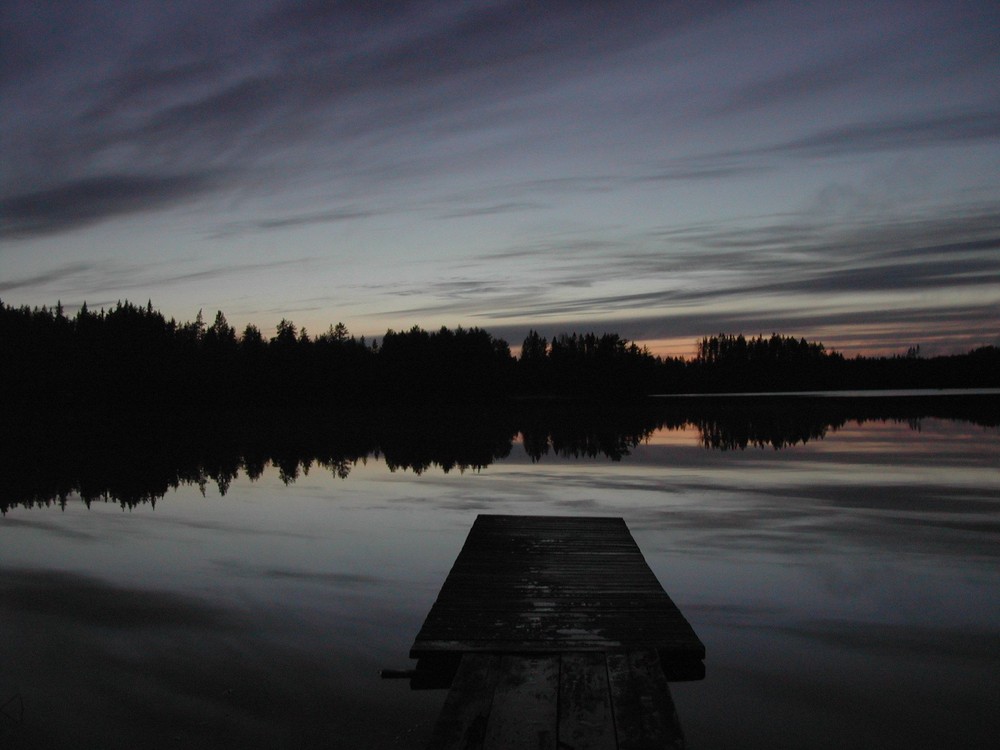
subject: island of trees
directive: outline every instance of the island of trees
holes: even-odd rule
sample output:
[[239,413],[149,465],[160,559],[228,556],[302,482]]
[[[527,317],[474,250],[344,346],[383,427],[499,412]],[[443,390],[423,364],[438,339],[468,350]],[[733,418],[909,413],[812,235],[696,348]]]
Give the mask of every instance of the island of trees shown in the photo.
[[549,340],[531,330],[515,356],[507,342],[479,328],[389,330],[377,341],[354,336],[340,323],[315,336],[283,319],[269,336],[251,324],[238,334],[221,311],[207,324],[200,313],[192,323],[167,319],[150,304],[142,306],[126,302],[94,312],[85,305],[71,317],[58,305],[52,308],[13,307],[0,302],[0,367],[8,410],[52,411],[120,409],[229,410],[253,407],[354,408],[370,403],[439,403],[443,401],[496,402],[511,398],[569,397],[618,398],[660,394],[886,389],[1000,388],[1000,349],[989,345],[958,356],[921,357],[915,349],[901,356],[848,358],[817,343],[776,334],[753,336],[722,334],[702,338],[692,359],[659,357],[614,333],[565,333]]

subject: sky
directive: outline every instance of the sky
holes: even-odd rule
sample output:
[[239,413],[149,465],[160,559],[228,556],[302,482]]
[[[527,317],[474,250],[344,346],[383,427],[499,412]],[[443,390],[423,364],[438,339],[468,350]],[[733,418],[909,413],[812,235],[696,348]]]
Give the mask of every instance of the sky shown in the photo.
[[510,341],[515,351],[530,327],[548,336],[571,331],[616,332],[663,354],[691,355],[696,339],[719,332],[800,336],[845,353],[960,352],[1000,340],[1000,3],[985,2],[630,2],[511,2],[125,1],[0,0],[0,300],[11,305],[109,306],[127,298],[185,322],[221,310],[238,330],[252,322],[267,334],[284,317],[315,336],[341,320],[354,335],[379,336],[389,328],[478,326]]

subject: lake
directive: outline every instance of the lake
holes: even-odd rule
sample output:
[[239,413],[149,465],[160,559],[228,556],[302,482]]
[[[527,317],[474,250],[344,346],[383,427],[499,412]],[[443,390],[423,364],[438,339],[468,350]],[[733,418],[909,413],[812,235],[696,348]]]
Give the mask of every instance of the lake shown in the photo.
[[[889,398],[865,405],[835,399],[739,400],[667,407],[670,413],[611,430],[608,413],[563,424],[503,422],[499,431],[462,419],[471,434],[450,426],[449,452],[413,455],[449,419],[409,418],[350,447],[337,435],[281,455],[237,447],[230,458],[202,455],[194,467],[173,454],[179,438],[126,432],[115,438],[67,429],[15,439],[2,470],[4,516],[0,520],[0,743],[10,747],[269,747],[422,748],[445,697],[443,690],[410,691],[407,681],[379,679],[379,668],[410,668],[409,648],[478,513],[623,516],[653,571],[707,647],[705,680],[670,684],[689,748],[993,747],[1000,730],[1000,440],[997,394],[985,394],[944,409],[931,396],[905,408]],[[218,444],[217,423],[188,424],[191,443]],[[406,436],[405,449],[392,442],[396,427]]]

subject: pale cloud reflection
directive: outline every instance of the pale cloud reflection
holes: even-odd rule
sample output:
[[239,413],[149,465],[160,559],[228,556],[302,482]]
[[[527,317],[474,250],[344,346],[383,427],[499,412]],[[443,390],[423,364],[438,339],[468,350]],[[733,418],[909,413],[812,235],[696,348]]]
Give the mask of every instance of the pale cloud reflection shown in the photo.
[[[179,740],[206,747],[227,741],[328,745],[347,738],[353,746],[396,747],[404,736],[421,747],[445,696],[378,680],[378,667],[407,667],[406,653],[478,513],[623,516],[651,567],[707,646],[707,678],[671,686],[688,739],[705,746],[774,745],[778,737],[797,746],[842,746],[858,734],[914,743],[939,735],[944,714],[951,742],[984,747],[997,730],[991,698],[995,675],[1000,497],[996,468],[1000,439],[996,429],[951,420],[853,422],[783,449],[707,450],[690,429],[656,432],[617,462],[549,454],[535,464],[518,444],[508,458],[477,471],[393,471],[377,457],[355,465],[345,480],[318,466],[287,486],[272,467],[254,482],[237,476],[223,497],[214,486],[181,485],[153,505],[141,504],[124,513],[117,505],[11,508],[0,521],[0,600],[6,617],[0,618],[0,695],[19,693],[26,703],[25,737],[40,745],[103,744],[110,735],[164,748]],[[930,710],[924,702],[927,670],[933,669],[936,701]]]

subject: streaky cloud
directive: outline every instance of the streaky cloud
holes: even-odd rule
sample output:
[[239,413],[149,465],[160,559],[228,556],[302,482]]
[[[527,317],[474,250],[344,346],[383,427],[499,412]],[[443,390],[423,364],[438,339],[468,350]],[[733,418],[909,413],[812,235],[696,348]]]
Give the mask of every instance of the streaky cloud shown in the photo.
[[93,271],[96,267],[91,263],[70,263],[33,276],[16,279],[9,279],[0,281],[0,292],[7,292],[22,288],[49,284],[53,282],[58,282],[77,275]]
[[525,202],[511,202],[497,203],[464,208],[459,208],[441,213],[438,218],[446,219],[469,218],[527,211],[541,210],[549,207],[543,203],[523,201]]
[[798,158],[833,158],[853,155],[993,142],[1000,138],[1000,109],[981,109],[969,111],[946,111],[915,113],[908,116],[856,122],[818,130],[804,136],[766,145],[710,152],[666,162],[659,171],[637,179],[650,181],[693,180],[768,172],[779,166],[770,160],[775,157]]
[[[907,216],[886,222],[872,218],[860,223],[804,213],[779,217],[773,224],[760,226],[757,220],[720,226],[705,224],[660,228],[636,233],[630,242],[557,236],[547,242],[502,250],[481,256],[481,264],[519,263],[531,256],[545,272],[545,285],[520,286],[505,279],[492,264],[490,283],[429,284],[409,295],[426,303],[382,312],[386,315],[471,317],[509,327],[514,320],[531,320],[543,327],[559,320],[619,319],[655,315],[702,316],[713,307],[739,319],[802,320],[818,307],[829,320],[840,320],[845,309],[888,322],[887,308],[909,310],[912,303],[899,295],[935,295],[926,301],[928,320],[945,319],[941,304],[949,293],[971,303],[962,311],[994,328],[1000,280],[1000,216],[993,210],[974,205],[918,219]],[[616,262],[595,279],[591,267],[611,250]],[[644,283],[611,293],[617,279],[638,279]],[[804,307],[797,313],[788,311],[791,300]],[[560,290],[593,290],[568,296]],[[844,318],[844,324],[859,325],[864,321]],[[403,288],[392,293],[395,298],[407,296]]]
[[817,64],[804,65],[794,70],[773,75],[744,86],[726,98],[722,103],[708,108],[707,113],[711,116],[742,114],[791,101],[814,97],[873,77],[878,72],[873,64],[877,57],[873,52],[865,54],[856,54],[847,59],[827,60]]
[[199,138],[211,137],[220,142],[228,139],[232,142],[235,133],[257,125],[267,111],[281,107],[284,91],[277,81],[255,76],[249,77],[193,101],[186,101],[168,107],[156,113],[135,132],[140,140],[153,142],[188,141],[194,134]]
[[[885,257],[902,256],[910,257],[925,256],[949,256],[953,254],[959,254],[989,250],[1000,250],[1000,235],[978,240],[974,240],[946,243],[901,249],[886,253]],[[997,225],[1000,226],[1000,220]]]
[[796,156],[823,157],[965,143],[975,141],[989,141],[1000,137],[1000,109],[970,112],[926,114],[880,121],[861,122],[820,131],[812,135],[750,152],[765,154],[783,154]]
[[[112,268],[100,269],[104,274],[114,278],[114,287],[121,289],[140,287],[144,288],[153,285],[169,286],[186,284],[195,281],[207,281],[295,267],[308,263],[309,259],[299,258],[234,265],[219,265],[209,268],[181,273],[165,271],[163,266],[116,269]],[[104,288],[104,283],[95,283],[95,289]]]
[[709,157],[705,159],[698,158],[678,159],[659,169],[631,177],[623,177],[620,181],[630,183],[685,182],[705,180],[711,180],[760,174],[771,171],[773,167],[764,164],[733,160],[729,162],[723,159]]
[[0,199],[0,237],[17,239],[62,232],[118,216],[140,212],[172,205],[200,196],[212,188],[213,180],[203,173],[174,175],[135,175],[115,174],[74,180],[44,190],[7,196]]
[[115,262],[76,264],[68,264],[39,275],[38,279],[21,279],[0,283],[0,291],[12,290],[37,283],[60,283],[63,300],[69,310],[84,300],[93,308],[113,306],[123,298],[100,297],[110,288],[123,292],[130,289],[146,289],[152,286],[176,286],[198,281],[209,281],[297,267],[308,263],[309,259],[299,258],[212,267],[178,273],[176,264],[166,263],[151,265],[122,264]]
[[722,311],[699,307],[679,308],[643,315],[640,310],[633,316],[607,316],[596,310],[586,317],[567,321],[563,320],[531,319],[531,323],[503,323],[489,326],[490,332],[511,342],[515,349],[531,328],[548,337],[572,331],[611,331],[633,340],[679,339],[694,342],[706,335],[720,332],[767,335],[775,332],[804,336],[822,341],[831,348],[837,348],[857,337],[856,330],[864,330],[863,338],[873,345],[890,349],[930,340],[944,330],[952,337],[965,337],[971,347],[1000,342],[993,332],[1000,315],[1000,309],[973,305],[955,305],[946,307],[922,308],[777,311],[744,307]]
[[217,238],[257,231],[269,231],[318,224],[323,224],[369,218],[377,214],[374,210],[345,208],[283,216],[244,222],[234,222],[226,225],[210,234],[211,238]]

